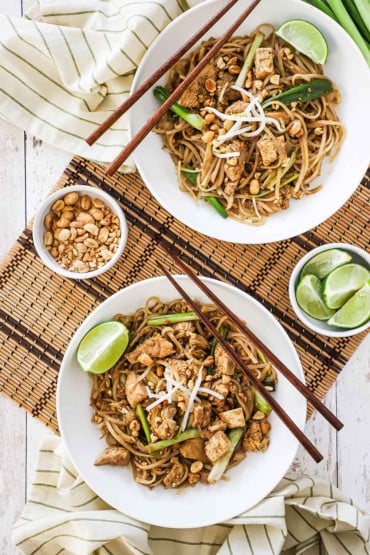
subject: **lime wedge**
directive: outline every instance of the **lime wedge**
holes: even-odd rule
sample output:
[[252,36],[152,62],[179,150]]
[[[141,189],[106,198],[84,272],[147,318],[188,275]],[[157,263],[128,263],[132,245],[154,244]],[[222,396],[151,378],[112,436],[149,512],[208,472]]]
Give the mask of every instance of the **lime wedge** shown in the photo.
[[325,38],[321,32],[312,24],[306,21],[297,19],[295,19],[284,22],[275,33],[276,35],[284,40],[291,45],[298,51],[302,53],[318,64],[325,64],[328,53],[328,46]]
[[314,318],[321,320],[327,320],[334,314],[334,310],[329,309],[325,304],[321,296],[321,281],[315,275],[305,275],[300,281],[296,289],[296,300],[301,309]]
[[337,268],[328,275],[323,282],[322,289],[322,293],[325,303],[329,308],[336,309],[342,307],[351,296],[365,284],[370,277],[370,272],[364,267],[358,264],[351,263]]
[[320,279],[324,278],[336,268],[350,262],[352,259],[351,255],[347,252],[339,249],[329,249],[318,254],[309,260],[304,266],[299,277],[309,274],[314,275]]
[[370,318],[370,280],[368,280],[364,286],[358,291],[342,306],[327,323],[330,325],[342,328],[347,328],[351,329],[356,328],[366,323]]
[[119,359],[126,349],[129,341],[129,332],[126,326],[120,322],[116,321],[109,321],[100,324],[94,327],[84,336],[79,345],[77,352],[77,361],[83,370],[95,374],[100,374],[105,372],[111,368]]

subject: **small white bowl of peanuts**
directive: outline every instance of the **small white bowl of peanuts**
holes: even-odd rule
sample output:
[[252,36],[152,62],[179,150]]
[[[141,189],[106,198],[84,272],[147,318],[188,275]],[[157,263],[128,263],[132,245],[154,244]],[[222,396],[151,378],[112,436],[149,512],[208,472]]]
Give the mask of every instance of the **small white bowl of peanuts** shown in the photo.
[[120,257],[125,247],[127,239],[127,225],[125,216],[117,201],[100,189],[79,184],[61,189],[50,195],[41,205],[35,217],[33,225],[33,237],[35,248],[45,265],[58,274],[73,279],[88,279],[98,276],[112,267]]

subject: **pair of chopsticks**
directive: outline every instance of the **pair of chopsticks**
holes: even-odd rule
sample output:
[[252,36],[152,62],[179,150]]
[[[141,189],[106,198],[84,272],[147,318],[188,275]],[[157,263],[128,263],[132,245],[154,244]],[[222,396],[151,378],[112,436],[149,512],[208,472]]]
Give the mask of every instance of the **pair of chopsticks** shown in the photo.
[[[106,169],[105,172],[108,175],[113,175],[121,165],[130,155],[154,127],[162,117],[179,98],[193,81],[198,77],[201,72],[233,34],[259,3],[262,0],[253,0],[246,10],[240,15],[220,39],[218,39],[214,45],[202,59],[159,108],[149,119],[147,122]],[[162,76],[193,46],[204,36],[207,31],[227,13],[238,0],[229,0],[229,2],[196,33],[174,54],[161,66],[114,112],[86,139],[90,146],[104,133],[138,100],[142,97],[145,92]]]
[[[174,253],[162,239],[160,246],[184,272],[230,320],[235,326],[259,348],[289,382],[314,406],[336,430],[340,430],[343,426],[341,422],[289,369],[239,318],[236,314],[229,309]],[[290,417],[271,394],[255,376],[246,363],[243,362],[237,353],[221,335],[217,329],[160,262],[156,262],[160,268],[185,301],[189,304],[198,317],[217,340],[230,357],[247,376],[254,386],[265,399],[283,422],[317,463],[324,458],[314,445]]]

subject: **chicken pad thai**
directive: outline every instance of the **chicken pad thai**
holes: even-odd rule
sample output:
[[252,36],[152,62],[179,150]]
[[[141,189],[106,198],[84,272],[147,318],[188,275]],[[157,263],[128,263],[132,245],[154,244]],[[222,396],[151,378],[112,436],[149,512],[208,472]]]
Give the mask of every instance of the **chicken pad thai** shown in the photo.
[[[99,425],[108,445],[96,461],[96,465],[131,465],[134,478],[137,482],[152,488],[161,485],[167,488],[193,486],[199,482],[206,484],[218,482],[228,469],[243,460],[248,452],[265,451],[269,444],[270,425],[268,419],[270,408],[248,379],[181,299],[166,303],[153,296],[146,301],[146,305],[130,315],[119,314],[114,317],[128,328],[130,335],[129,346],[118,362],[107,372],[93,376],[91,399],[93,410],[93,421]],[[277,383],[276,371],[264,356],[214,305],[202,304],[201,308],[268,390],[274,391]]]

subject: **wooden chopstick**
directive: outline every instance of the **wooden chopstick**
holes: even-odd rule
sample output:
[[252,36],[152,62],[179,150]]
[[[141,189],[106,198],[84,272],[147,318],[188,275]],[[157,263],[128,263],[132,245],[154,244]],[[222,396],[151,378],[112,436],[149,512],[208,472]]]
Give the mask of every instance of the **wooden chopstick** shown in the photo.
[[105,173],[110,176],[114,174],[121,165],[142,141],[158,122],[161,118],[169,109],[173,103],[177,101],[182,94],[201,72],[249,15],[261,0],[254,0],[249,6],[230,27],[222,37],[220,38],[180,84],[171,94],[168,98],[148,120],[147,122],[106,169]]
[[337,431],[343,428],[343,424],[324,404],[321,400],[317,398],[311,390],[302,382],[298,378],[256,335],[248,328],[244,322],[239,319],[237,315],[233,312],[209,289],[207,285],[200,280],[197,275],[193,273],[183,261],[179,259],[175,253],[161,240],[160,245],[171,258],[200,289],[213,301],[215,305],[223,311],[228,317],[239,329],[244,335],[248,337],[275,366],[281,373],[324,417]]
[[184,44],[184,45],[171,56],[135,91],[86,139],[86,142],[91,146],[138,100],[179,60],[186,52],[208,32],[211,27],[217,23],[231,8],[238,0],[230,0],[224,7],[193,35]]
[[163,272],[182,297],[188,304],[207,328],[218,341],[230,357],[245,374],[255,387],[269,404],[279,417],[310,455],[317,463],[321,461],[323,457],[316,447],[290,417],[271,394],[255,376],[246,363],[244,363],[236,352],[226,340],[221,335],[217,329],[185,291],[158,260],[157,262],[158,266]]

